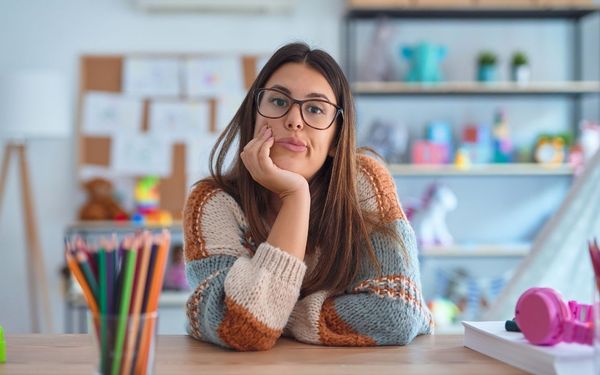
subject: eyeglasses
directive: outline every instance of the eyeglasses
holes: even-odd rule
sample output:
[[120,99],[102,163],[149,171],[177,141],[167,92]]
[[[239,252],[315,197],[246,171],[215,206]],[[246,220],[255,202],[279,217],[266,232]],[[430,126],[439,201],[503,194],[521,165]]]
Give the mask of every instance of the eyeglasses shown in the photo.
[[300,113],[303,120],[309,127],[320,130],[324,130],[330,127],[339,115],[343,115],[343,109],[340,107],[324,99],[317,99],[297,100],[292,98],[280,90],[263,88],[259,90],[256,95],[256,103],[259,114],[264,117],[274,119],[280,118],[284,116],[289,112],[293,105],[297,103],[301,109]]

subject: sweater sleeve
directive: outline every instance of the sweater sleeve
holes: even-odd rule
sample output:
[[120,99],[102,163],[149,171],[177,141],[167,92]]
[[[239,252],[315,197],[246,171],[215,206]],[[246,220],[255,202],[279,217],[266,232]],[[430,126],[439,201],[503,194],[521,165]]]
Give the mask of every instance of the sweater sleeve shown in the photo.
[[265,350],[271,348],[279,337],[297,300],[306,268],[302,261],[265,242],[260,244],[256,249],[249,236],[246,220],[239,206],[231,196],[207,183],[201,183],[193,189],[188,197],[184,211],[184,247],[186,276],[193,291],[186,304],[187,324],[188,333],[194,338],[241,351],[252,350]]
[[395,231],[401,242],[379,233],[371,234],[370,239],[381,267],[380,274],[374,267],[364,267],[351,286],[342,295],[332,295],[327,291],[321,291],[307,296],[297,302],[285,331],[300,341],[316,344],[344,346],[403,345],[410,343],[417,335],[431,333],[433,328],[432,317],[422,297],[416,242],[416,237],[399,204],[394,183],[386,168],[371,158],[361,157],[361,176],[359,182],[359,194],[362,204],[368,209],[377,210],[382,220]]

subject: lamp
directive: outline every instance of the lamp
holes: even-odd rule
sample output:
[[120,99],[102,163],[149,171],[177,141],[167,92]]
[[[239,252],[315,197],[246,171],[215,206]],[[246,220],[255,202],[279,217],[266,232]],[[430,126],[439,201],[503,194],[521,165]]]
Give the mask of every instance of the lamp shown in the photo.
[[[1,207],[8,171],[13,153],[18,160],[17,168],[20,169],[20,175],[28,259],[26,270],[28,283],[31,323],[33,333],[41,332],[39,315],[44,316],[47,330],[52,331],[52,318],[50,308],[48,285],[46,280],[43,256],[37,230],[34,203],[31,191],[27,158],[27,140],[63,137],[69,136],[68,104],[67,100],[66,85],[63,78],[57,73],[45,71],[30,71],[0,75],[0,139],[6,142],[0,176],[0,209]],[[41,296],[44,310],[40,311],[38,303]]]

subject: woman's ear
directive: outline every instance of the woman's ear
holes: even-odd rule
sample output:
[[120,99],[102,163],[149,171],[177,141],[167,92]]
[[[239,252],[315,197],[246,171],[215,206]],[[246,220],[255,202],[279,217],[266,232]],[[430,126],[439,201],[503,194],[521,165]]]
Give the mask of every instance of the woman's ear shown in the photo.
[[328,156],[333,157],[334,157],[336,152],[336,148],[332,146],[328,152]]

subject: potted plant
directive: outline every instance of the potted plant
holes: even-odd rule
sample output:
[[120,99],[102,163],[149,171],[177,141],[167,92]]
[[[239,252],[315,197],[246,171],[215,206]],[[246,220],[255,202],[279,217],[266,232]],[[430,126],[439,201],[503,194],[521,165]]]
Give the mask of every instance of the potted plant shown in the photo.
[[497,72],[496,63],[497,65],[497,58],[496,54],[490,51],[484,51],[479,54],[478,59],[478,67],[477,80],[484,82],[490,82],[496,80]]
[[529,81],[530,76],[530,72],[528,60],[527,55],[520,51],[518,51],[513,54],[511,62],[511,76],[512,80],[518,83],[525,83]]

